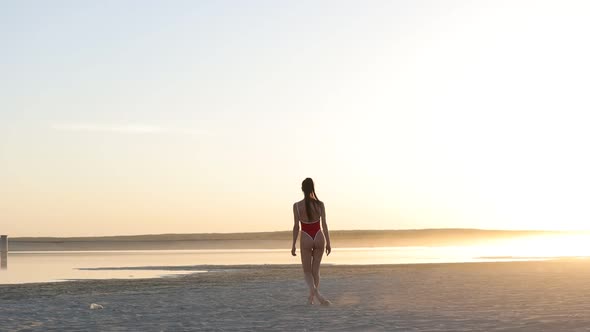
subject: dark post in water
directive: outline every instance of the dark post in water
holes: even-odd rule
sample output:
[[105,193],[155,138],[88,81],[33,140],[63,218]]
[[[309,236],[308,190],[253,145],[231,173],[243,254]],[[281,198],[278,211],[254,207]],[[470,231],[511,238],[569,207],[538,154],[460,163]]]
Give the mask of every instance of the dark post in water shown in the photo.
[[5,269],[7,268],[7,264],[8,244],[7,235],[1,235],[0,238],[0,257],[1,255],[0,262],[0,267],[1,269]]

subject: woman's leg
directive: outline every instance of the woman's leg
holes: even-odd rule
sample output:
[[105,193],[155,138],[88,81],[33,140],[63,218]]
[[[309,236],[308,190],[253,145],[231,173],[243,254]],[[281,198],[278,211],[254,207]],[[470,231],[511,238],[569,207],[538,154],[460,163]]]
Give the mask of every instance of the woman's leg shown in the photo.
[[312,252],[312,273],[316,290],[319,286],[320,280],[320,265],[325,247],[325,239],[323,235],[320,230],[316,236],[314,240],[314,248]]
[[323,233],[318,233],[314,240],[314,248],[312,252],[312,273],[315,289],[315,294],[322,305],[331,303],[323,297],[319,292],[320,278],[320,266],[323,255],[325,248],[325,238]]
[[300,239],[300,249],[301,259],[304,275],[305,280],[309,288],[308,304],[313,304],[313,299],[316,292],[316,288],[314,284],[314,279],[312,273],[312,252],[314,244],[313,239],[309,235],[302,231]]

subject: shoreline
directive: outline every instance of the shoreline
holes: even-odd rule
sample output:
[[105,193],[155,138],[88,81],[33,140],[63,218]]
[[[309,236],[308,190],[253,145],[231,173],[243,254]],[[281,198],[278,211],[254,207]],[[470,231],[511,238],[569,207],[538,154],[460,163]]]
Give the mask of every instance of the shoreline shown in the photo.
[[[168,271],[172,272],[177,271],[195,272],[192,273],[173,275],[169,277],[152,277],[132,279],[122,278],[86,279],[75,279],[41,282],[13,284],[0,284],[0,296],[4,288],[18,286],[22,287],[31,286],[35,287],[55,283],[94,283],[98,282],[115,283],[119,282],[124,283],[133,281],[146,282],[161,280],[190,278],[196,274],[244,272],[250,272],[255,270],[270,271],[281,271],[302,270],[301,263],[294,263],[292,264],[233,264],[229,265],[209,264],[174,266],[161,266],[157,265],[151,266],[111,267],[87,268],[77,268],[81,270],[104,271],[117,270],[132,271],[136,270],[141,271],[145,270]],[[587,263],[590,268],[590,257],[567,257],[563,258],[556,258],[525,260],[493,261],[449,262],[415,263],[369,264],[342,264],[322,263],[321,268],[324,273],[325,270],[338,271],[352,269],[367,270],[369,274],[376,271],[414,268],[418,269],[425,268],[447,268],[461,266],[472,268],[482,267],[489,268],[494,266],[511,265],[518,265],[552,263],[579,263],[583,264]],[[181,283],[184,280],[176,280]]]
[[[163,279],[169,279],[186,278],[196,274],[218,273],[223,272],[257,270],[300,270],[302,265],[298,262],[287,264],[282,263],[272,264],[226,264],[170,265],[138,266],[75,268],[80,271],[124,271],[135,272],[146,271],[157,271],[161,274],[146,277],[78,278],[60,279],[35,282],[0,283],[0,292],[6,287],[21,286],[39,286],[56,283],[81,283],[104,282],[152,281]],[[431,262],[401,263],[373,264],[354,264],[322,263],[322,269],[344,269],[348,268],[374,270],[413,268],[443,268],[453,266],[477,266],[481,267],[498,266],[506,264],[551,263],[577,263],[590,265],[590,257],[586,256],[570,257],[554,257],[511,259],[478,261]]]

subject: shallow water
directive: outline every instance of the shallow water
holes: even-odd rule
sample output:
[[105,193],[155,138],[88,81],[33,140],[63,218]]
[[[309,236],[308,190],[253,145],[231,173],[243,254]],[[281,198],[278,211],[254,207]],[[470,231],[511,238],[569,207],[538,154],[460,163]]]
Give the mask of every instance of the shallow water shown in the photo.
[[[0,284],[43,282],[83,279],[148,278],[172,276],[206,271],[194,267],[203,265],[280,264],[300,264],[300,256],[293,257],[287,249],[239,249],[237,250],[171,250],[149,251],[84,251],[10,252],[8,256],[8,268],[0,271]],[[547,258],[539,256],[519,257],[496,247],[472,246],[446,247],[392,247],[370,248],[339,248],[334,250],[330,256],[324,256],[323,263],[340,265],[445,263],[542,259]],[[182,267],[188,267],[184,271]]]

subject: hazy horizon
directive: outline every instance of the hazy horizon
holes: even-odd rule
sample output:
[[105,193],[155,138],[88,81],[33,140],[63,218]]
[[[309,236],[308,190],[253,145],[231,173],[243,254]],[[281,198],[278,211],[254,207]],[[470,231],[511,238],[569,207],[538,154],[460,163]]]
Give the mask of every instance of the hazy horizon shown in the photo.
[[[456,235],[464,233],[484,234],[514,234],[517,236],[529,234],[573,234],[577,233],[582,234],[590,233],[590,230],[543,230],[535,229],[531,230],[521,229],[488,229],[466,228],[431,228],[411,229],[331,229],[330,232],[340,234],[349,234],[350,237],[354,237],[355,231],[362,235],[372,234],[377,235],[380,233],[388,233],[393,235],[406,233],[411,234],[444,234]],[[244,239],[253,239],[250,237],[255,235],[276,234],[288,234],[291,239],[292,229],[284,229],[284,230],[253,232],[213,232],[191,233],[142,233],[120,234],[95,235],[73,236],[9,236],[9,239],[72,239],[81,239],[86,238],[90,239],[111,238],[127,238],[131,239],[145,237],[161,237],[206,236],[216,236],[218,235],[222,237],[230,235],[245,235]]]
[[[182,232],[144,233],[140,232],[134,233],[129,233],[89,235],[75,235],[71,236],[65,235],[44,235],[40,236],[32,235],[18,235],[8,234],[0,231],[0,234],[8,236],[9,240],[31,238],[52,238],[56,239],[79,238],[118,238],[149,237],[153,236],[157,237],[162,236],[221,235],[238,235],[242,234],[246,236],[257,234],[288,233],[290,238],[293,229],[287,229],[266,231],[236,232],[232,231],[222,232]],[[444,231],[494,233],[540,233],[574,233],[585,234],[590,233],[590,230],[581,229],[573,230],[559,230],[537,229],[495,229],[473,228],[416,228],[394,229],[362,229],[330,229],[331,233],[368,232],[398,233],[411,232],[433,232]]]
[[84,2],[59,0],[50,2],[8,1],[1,6],[0,109],[0,233],[12,236],[92,236],[139,234],[264,232],[292,228],[292,203],[301,199],[301,180],[313,177],[319,198],[325,202],[330,229],[398,229],[453,228],[555,230],[589,230],[590,157],[585,153],[589,139],[590,44],[586,42],[590,24],[590,3],[582,1],[376,1],[277,2],[267,1],[176,1],[172,3],[128,1]]
[[[544,231],[513,231],[462,229],[428,229],[424,230],[392,230],[388,231],[366,230],[345,231],[341,230],[332,231],[330,235],[333,250],[348,256],[351,251],[362,251],[368,248],[397,251],[407,249],[426,250],[432,253],[451,250],[467,256],[474,251],[487,252],[484,256],[500,258],[515,257],[589,257],[590,251],[587,245],[590,236],[590,232]],[[171,253],[184,254],[191,252],[237,252],[242,249],[253,250],[277,250],[288,256],[292,236],[289,230],[280,232],[244,233],[172,234],[98,237],[48,238],[15,238],[9,239],[11,253],[22,253],[73,252],[77,253],[90,252],[122,252],[167,251]],[[349,263],[360,264],[368,263],[351,259]],[[379,257],[378,252],[373,253]]]

